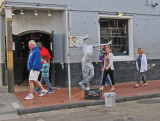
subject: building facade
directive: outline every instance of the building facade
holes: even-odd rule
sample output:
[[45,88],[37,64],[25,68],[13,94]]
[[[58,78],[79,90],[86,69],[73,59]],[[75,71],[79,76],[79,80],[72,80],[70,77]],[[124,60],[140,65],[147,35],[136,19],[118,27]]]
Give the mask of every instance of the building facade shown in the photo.
[[[107,0],[91,0],[49,0],[45,1],[43,0],[1,0],[0,15],[0,73],[0,85],[5,85],[7,82],[6,69],[7,65],[6,56],[6,43],[5,39],[6,33],[6,23],[7,9],[11,9],[12,13],[12,25],[14,69],[14,75],[15,83],[23,83],[27,78],[26,63],[29,51],[27,46],[30,39],[43,42],[45,47],[49,50],[52,56],[51,64],[51,76],[52,84],[59,86],[68,87],[68,67],[70,67],[71,82],[72,86],[78,86],[78,82],[82,80],[81,59],[82,61],[83,54],[82,50],[71,46],[68,36],[77,35],[81,36],[88,35],[91,37],[91,43],[96,44],[105,43],[112,40],[112,51],[114,55],[114,67],[115,65],[114,77],[116,82],[130,82],[136,80],[136,68],[134,60],[137,56],[137,48],[143,48],[147,56],[149,70],[146,74],[147,80],[156,80],[160,79],[160,57],[158,52],[160,51],[159,31],[160,25],[160,4],[158,0]],[[91,81],[91,85],[98,85],[101,78],[101,67],[99,62],[99,48],[95,48],[93,62],[95,70],[95,76]]]

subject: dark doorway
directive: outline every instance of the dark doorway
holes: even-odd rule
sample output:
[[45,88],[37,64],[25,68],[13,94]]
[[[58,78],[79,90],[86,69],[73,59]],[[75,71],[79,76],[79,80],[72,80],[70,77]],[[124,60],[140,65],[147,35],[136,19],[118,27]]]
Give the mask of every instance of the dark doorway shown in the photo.
[[[49,34],[39,32],[35,32],[33,33],[28,33],[21,35],[17,37],[14,37],[13,40],[15,44],[15,50],[17,50],[19,48],[19,50],[14,52],[16,53],[20,51],[22,51],[19,53],[21,53],[19,58],[21,58],[18,63],[20,63],[22,64],[18,64],[20,65],[18,67],[15,63],[14,66],[14,68],[15,72],[21,68],[21,71],[17,71],[19,72],[18,74],[16,73],[14,74],[15,78],[15,84],[17,84],[28,83],[28,79],[29,73],[27,69],[27,64],[28,56],[30,51],[28,46],[28,42],[31,40],[40,41],[42,42],[44,47],[48,50],[49,50],[50,53],[52,58],[51,57],[51,62],[53,57],[52,51],[51,48],[52,50],[51,44],[52,46],[51,42],[52,43],[51,35]],[[17,56],[14,56],[14,61],[17,61]],[[22,75],[22,77],[17,76],[19,75]],[[18,43],[18,46],[16,46],[17,44],[15,43]],[[22,47],[18,47],[19,46],[20,46]],[[21,78],[23,79],[20,79]],[[16,81],[17,80],[19,81]]]

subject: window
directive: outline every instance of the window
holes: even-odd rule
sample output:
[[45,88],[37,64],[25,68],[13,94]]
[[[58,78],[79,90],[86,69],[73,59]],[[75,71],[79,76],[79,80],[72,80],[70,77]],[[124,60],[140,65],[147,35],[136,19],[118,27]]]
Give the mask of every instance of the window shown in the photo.
[[128,28],[128,19],[112,19],[104,18],[100,18],[100,42],[101,44],[106,43],[112,40],[112,51],[115,56],[118,56],[129,55],[129,45]]

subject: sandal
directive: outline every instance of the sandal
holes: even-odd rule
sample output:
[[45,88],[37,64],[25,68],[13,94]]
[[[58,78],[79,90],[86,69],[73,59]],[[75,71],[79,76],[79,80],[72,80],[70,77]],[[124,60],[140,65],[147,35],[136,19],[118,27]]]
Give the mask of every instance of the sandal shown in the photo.
[[146,83],[141,86],[145,87],[143,86],[148,86],[148,84]]
[[140,86],[137,84],[133,86],[135,87],[133,88],[138,88]]
[[108,91],[115,91],[115,88],[113,88]]
[[100,90],[104,91],[103,90],[102,86],[101,88],[98,89]]

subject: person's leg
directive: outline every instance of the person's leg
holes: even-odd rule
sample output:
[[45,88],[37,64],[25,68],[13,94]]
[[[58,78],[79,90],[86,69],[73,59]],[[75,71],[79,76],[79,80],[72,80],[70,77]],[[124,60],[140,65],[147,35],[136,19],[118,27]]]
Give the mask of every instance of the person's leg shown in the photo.
[[142,75],[142,79],[143,83],[146,83],[145,71],[144,73],[143,71]]
[[[40,82],[43,86],[45,83],[45,81],[43,77],[41,77]],[[40,89],[38,85],[36,85],[36,87],[34,91],[37,92],[39,92]]]
[[103,90],[104,88],[106,78],[108,74],[108,70],[104,70],[103,75],[102,83],[102,87],[99,89]]
[[49,89],[49,92],[53,92],[53,89],[51,83],[49,81],[49,77],[44,77],[45,82]]
[[34,80],[29,80],[29,94],[32,94],[33,96],[34,84]]
[[102,71],[101,80],[99,86],[100,89],[102,86],[103,77],[103,73]]
[[85,81],[86,87],[85,91],[86,90],[90,90],[90,85],[89,81],[94,77],[94,68],[91,68],[89,73]]
[[110,91],[114,91],[115,89],[115,82],[113,76],[113,70],[109,69],[109,74],[111,79],[112,85],[112,86]]
[[141,86],[147,86],[148,85],[146,81],[145,72],[143,72],[142,77],[143,83],[145,83]]
[[113,70],[109,69],[109,75],[111,79],[112,83],[112,85],[115,85],[115,82],[113,76]]
[[90,86],[89,82],[94,76],[94,68],[91,64],[90,70],[87,76],[84,81],[84,83],[87,85],[85,86]]
[[112,82],[109,74],[107,76],[107,80],[106,78],[108,86],[112,86]]
[[81,81],[83,85],[84,84],[85,84],[87,79],[90,72],[90,68],[89,68],[85,66],[85,67],[82,68],[83,80]]
[[[34,75],[34,71],[32,69],[29,73],[29,94],[23,99],[26,100],[30,100],[34,98],[33,94],[34,84],[34,79],[35,81]],[[38,73],[37,74],[38,76]]]
[[42,85],[39,81],[35,81],[35,84],[39,87],[41,91],[44,90],[43,86]]
[[133,86],[136,88],[138,87],[142,78],[142,73],[138,72],[137,80],[137,84]]
[[79,85],[80,85],[82,90],[85,90],[85,81],[89,73],[89,69],[88,66],[82,63],[82,69],[83,79],[80,83],[79,81]]
[[[45,89],[44,88],[40,82],[38,81],[36,81],[36,83],[41,90],[41,94],[38,96],[43,96],[49,92]],[[41,78],[43,78],[42,76]]]

